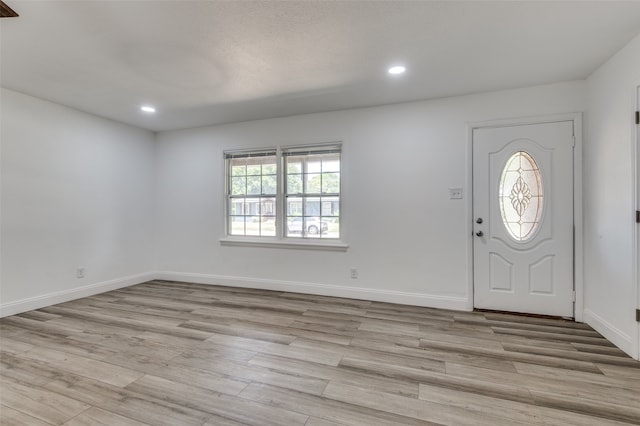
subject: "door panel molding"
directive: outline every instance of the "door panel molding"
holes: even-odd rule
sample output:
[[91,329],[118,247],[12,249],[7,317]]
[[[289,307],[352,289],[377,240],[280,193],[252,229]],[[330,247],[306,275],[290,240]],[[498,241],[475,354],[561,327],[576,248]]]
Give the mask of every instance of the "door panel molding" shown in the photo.
[[[573,267],[575,298],[574,320],[580,322],[584,322],[584,292],[583,215],[582,205],[583,199],[583,187],[582,183],[583,167],[582,161],[583,151],[583,118],[581,112],[576,112],[524,117],[508,118],[495,120],[472,122],[467,122],[467,168],[469,172],[467,178],[467,186],[472,194],[473,182],[473,134],[475,129],[532,125],[568,121],[573,123],[574,140],[573,163],[573,199],[574,221],[574,263]],[[468,310],[473,310],[474,304],[474,290],[473,285],[474,275],[473,252],[474,236],[473,196],[468,196],[466,201],[468,246],[467,251],[470,260],[468,264],[467,305]]]
[[[552,273],[553,263],[556,256],[550,255],[544,255],[536,262],[530,265],[529,266],[529,292],[532,294],[542,294],[553,295],[555,286]],[[548,283],[548,285],[544,284],[537,289],[535,287],[536,282]],[[543,273],[549,278],[546,280],[537,278]],[[541,288],[546,287],[548,288]]]

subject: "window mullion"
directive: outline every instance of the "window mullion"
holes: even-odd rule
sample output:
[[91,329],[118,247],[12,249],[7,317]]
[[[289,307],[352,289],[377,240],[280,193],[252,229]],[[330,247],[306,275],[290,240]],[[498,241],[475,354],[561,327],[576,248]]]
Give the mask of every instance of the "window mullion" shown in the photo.
[[283,239],[286,227],[286,197],[285,197],[287,181],[286,178],[286,164],[280,147],[277,147],[276,152],[276,213],[275,211],[276,238]]
[[[321,161],[320,166],[320,184],[319,193],[320,193],[318,198],[319,202],[319,208],[318,215],[320,227],[321,228],[322,226],[321,227],[323,220],[323,188],[324,188],[323,181],[323,161]],[[318,235],[321,240],[322,238],[322,231],[320,229]]]
[[260,195],[258,198],[258,205],[257,203],[258,209],[257,213],[258,215],[258,231],[260,236],[262,236],[263,220],[264,220],[263,211],[263,203],[264,189],[263,185],[264,181],[264,164],[260,164]]
[[248,191],[248,176],[247,167],[245,163],[244,170],[244,197],[245,195],[243,206],[243,235],[247,235],[247,203],[248,197],[247,199]]
[[232,181],[231,172],[231,168],[229,160],[225,158],[224,162],[225,172],[226,177],[225,182],[226,201],[225,206],[225,231],[226,235],[230,235],[232,226],[231,219],[232,206],[231,205],[231,191]]
[[301,162],[302,168],[302,176],[301,174],[302,182],[302,198],[301,196],[302,202],[302,223],[301,234],[303,238],[306,238],[307,230],[306,220],[307,216],[307,210],[306,212],[307,204],[307,173],[308,169],[307,164],[307,157],[305,156]]

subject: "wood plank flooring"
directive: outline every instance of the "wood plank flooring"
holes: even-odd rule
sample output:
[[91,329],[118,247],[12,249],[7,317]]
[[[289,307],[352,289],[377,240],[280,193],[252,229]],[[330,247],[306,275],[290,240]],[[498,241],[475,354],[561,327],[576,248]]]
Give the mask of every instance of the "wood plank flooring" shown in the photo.
[[154,281],[22,314],[0,320],[0,425],[300,425],[315,426],[348,425],[603,425],[640,424],[640,362],[634,361],[589,327],[568,321],[481,312],[469,313],[309,295],[161,281]]

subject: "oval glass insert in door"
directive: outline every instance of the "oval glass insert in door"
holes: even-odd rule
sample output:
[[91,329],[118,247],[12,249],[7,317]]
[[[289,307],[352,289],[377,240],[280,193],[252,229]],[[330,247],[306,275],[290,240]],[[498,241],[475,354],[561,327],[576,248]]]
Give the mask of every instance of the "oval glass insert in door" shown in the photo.
[[525,151],[518,151],[507,160],[502,172],[499,184],[499,201],[502,220],[507,231],[512,238],[519,242],[525,242],[533,238],[541,223],[544,194],[542,178],[539,167],[533,157]]

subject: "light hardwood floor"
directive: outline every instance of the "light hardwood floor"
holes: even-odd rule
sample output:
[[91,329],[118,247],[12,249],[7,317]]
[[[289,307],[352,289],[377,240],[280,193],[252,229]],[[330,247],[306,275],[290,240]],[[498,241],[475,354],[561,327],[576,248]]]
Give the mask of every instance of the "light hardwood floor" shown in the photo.
[[442,425],[593,425],[640,424],[640,363],[631,359],[586,325],[567,321],[488,313],[469,313],[299,294],[155,281],[1,319],[0,420],[1,425],[284,425],[313,426],[419,424]]

